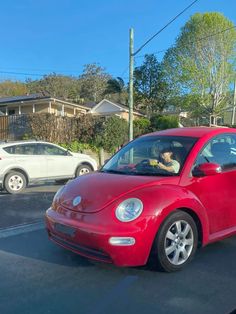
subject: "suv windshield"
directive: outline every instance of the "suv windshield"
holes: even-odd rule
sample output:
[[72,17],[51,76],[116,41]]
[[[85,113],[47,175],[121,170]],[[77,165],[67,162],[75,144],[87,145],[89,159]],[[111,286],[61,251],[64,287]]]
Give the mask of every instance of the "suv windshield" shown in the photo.
[[134,175],[154,175],[152,176],[161,175],[171,175],[171,176],[179,174],[183,166],[187,156],[195,143],[197,139],[192,137],[158,136],[144,136],[128,144],[118,152],[105,164],[101,170],[101,172]]

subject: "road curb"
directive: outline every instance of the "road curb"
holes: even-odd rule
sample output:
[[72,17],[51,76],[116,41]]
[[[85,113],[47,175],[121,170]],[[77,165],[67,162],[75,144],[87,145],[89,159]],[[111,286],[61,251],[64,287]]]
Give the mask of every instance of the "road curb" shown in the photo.
[[11,227],[3,229],[0,229],[0,239],[5,238],[22,234],[34,231],[40,230],[45,228],[45,224],[42,222],[34,222],[36,223],[25,224]]

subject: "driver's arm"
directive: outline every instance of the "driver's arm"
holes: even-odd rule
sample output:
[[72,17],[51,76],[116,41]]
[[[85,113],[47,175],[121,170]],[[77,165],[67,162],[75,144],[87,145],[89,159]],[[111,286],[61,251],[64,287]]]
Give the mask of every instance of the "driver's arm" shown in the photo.
[[173,172],[174,173],[176,172],[173,166],[167,166],[157,160],[153,159],[149,159],[149,165],[158,167],[159,168],[165,170],[169,172]]
[[160,162],[159,162],[157,166],[161,169],[168,171],[168,172],[177,173],[179,172],[180,166],[179,162],[175,161],[176,160],[172,160],[172,165],[167,166]]

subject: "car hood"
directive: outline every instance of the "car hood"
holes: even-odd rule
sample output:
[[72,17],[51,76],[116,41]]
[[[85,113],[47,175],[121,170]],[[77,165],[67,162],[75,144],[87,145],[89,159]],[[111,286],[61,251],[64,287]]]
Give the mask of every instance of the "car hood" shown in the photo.
[[[125,175],[113,174],[97,172],[97,173],[90,174],[79,177],[69,182],[64,188],[60,196],[59,202],[62,206],[74,211],[90,213],[96,212],[101,210],[115,201],[129,193],[154,185],[167,184],[177,184],[179,177],[157,177],[139,176]],[[82,199],[77,205],[75,199],[76,197],[78,202],[78,196]]]
[[72,155],[72,156],[77,157],[84,159],[88,159],[89,158],[90,160],[90,156],[89,156],[85,154],[80,153],[70,152]]

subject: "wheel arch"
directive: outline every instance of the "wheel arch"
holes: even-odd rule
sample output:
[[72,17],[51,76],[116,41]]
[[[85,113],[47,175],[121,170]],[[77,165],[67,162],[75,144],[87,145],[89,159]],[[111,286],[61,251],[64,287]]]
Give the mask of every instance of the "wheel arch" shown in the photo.
[[196,212],[189,208],[183,207],[184,208],[179,208],[175,210],[177,211],[181,211],[185,212],[191,216],[195,223],[198,231],[198,247],[201,247],[203,243],[203,228],[202,223],[200,219],[196,213]]
[[84,162],[79,163],[76,168],[75,171],[74,175],[76,176],[76,174],[79,168],[80,167],[84,165],[85,165],[90,167],[93,172],[94,170],[94,168],[92,164],[86,161],[82,161]]
[[20,168],[16,167],[14,168],[8,169],[7,171],[4,175],[3,185],[5,185],[5,179],[8,174],[14,171],[18,172],[24,175],[26,180],[26,186],[28,185],[29,181],[29,177],[26,171]]

